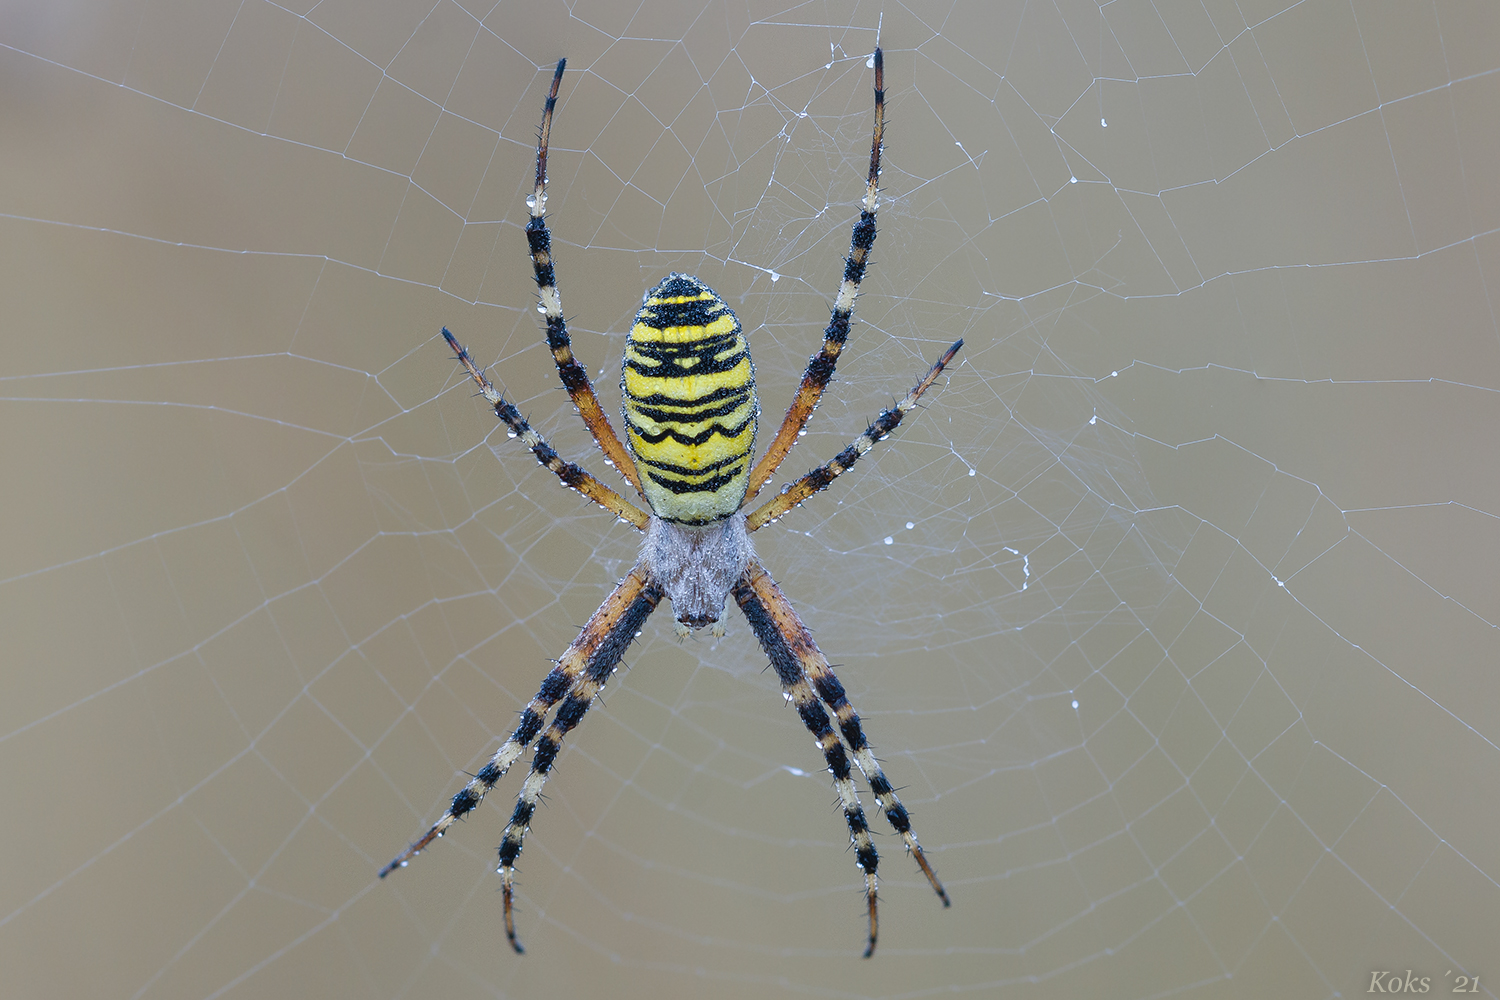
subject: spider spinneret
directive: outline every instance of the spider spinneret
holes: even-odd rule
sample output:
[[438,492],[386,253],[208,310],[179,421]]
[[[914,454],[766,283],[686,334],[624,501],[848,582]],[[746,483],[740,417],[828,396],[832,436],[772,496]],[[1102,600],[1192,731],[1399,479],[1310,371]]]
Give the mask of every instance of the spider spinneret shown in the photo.
[[964,344],[955,341],[901,401],[883,412],[835,458],[804,475],[750,513],[745,510],[786,458],[831,379],[849,332],[853,307],[873,247],[884,124],[883,54],[874,51],[875,109],[866,191],[821,349],[811,358],[779,429],[759,463],[751,466],[759,413],[751,358],[740,323],[725,301],[697,278],[674,272],[647,293],[627,338],[622,369],[623,444],[601,407],[585,370],[572,355],[544,213],[550,128],[566,60],[559,60],[544,108],[526,233],[551,353],[563,384],[600,450],[648,507],[644,511],[576,464],[563,460],[496,388],[446,327],[441,333],[502,423],[561,481],[645,533],[639,559],[553,666],[507,740],[453,798],[442,818],[378,873],[384,879],[471,811],[535,740],[536,750],[498,851],[507,939],[519,954],[513,903],[515,865],[548,776],[567,734],[579,724],[646,619],[664,596],[671,601],[680,634],[709,625],[722,636],[721,618],[730,595],[742,610],[789,698],[825,758],[864,879],[868,924],[865,958],[872,955],[878,938],[878,857],[852,773],[859,770],[881,810],[945,907],[951,902],[915,836],[910,818],[872,751],[857,713],[804,623],[754,553],[749,535],[831,484],[902,422]]

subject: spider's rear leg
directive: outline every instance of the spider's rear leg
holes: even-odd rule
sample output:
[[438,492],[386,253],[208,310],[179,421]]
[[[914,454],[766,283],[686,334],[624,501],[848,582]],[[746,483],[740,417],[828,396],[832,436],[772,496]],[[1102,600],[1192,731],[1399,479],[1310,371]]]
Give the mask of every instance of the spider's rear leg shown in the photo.
[[906,396],[893,407],[883,410],[864,432],[829,462],[812,470],[796,481],[788,484],[774,497],[746,515],[746,530],[752,532],[782,516],[794,507],[827,487],[850,468],[878,442],[892,433],[946,368],[965,342],[961,339],[950,346]]
[[560,479],[564,485],[575,490],[638,529],[644,531],[650,517],[576,464],[563,460],[547,441],[533,429],[513,404],[504,398],[452,333],[444,326],[441,333],[470,377],[480,387],[480,394],[493,408],[497,416],[522,443],[531,450],[539,462]]
[[877,234],[878,185],[885,124],[882,50],[877,47],[873,54],[874,82],[874,115],[866,193],[862,201],[860,217],[852,227],[849,253],[845,260],[845,270],[820,350],[810,358],[799,387],[774,438],[751,474],[745,503],[753,500],[787,457],[833,376],[837,363],[850,331],[853,310]]
[[549,90],[539,131],[533,194],[527,199],[530,217],[525,231],[541,308],[545,319],[547,342],[563,385],[605,458],[627,480],[638,495],[644,496],[638,471],[602,408],[584,367],[574,357],[557,285],[550,233],[545,221],[547,164],[551,125],[566,59],[558,62]]

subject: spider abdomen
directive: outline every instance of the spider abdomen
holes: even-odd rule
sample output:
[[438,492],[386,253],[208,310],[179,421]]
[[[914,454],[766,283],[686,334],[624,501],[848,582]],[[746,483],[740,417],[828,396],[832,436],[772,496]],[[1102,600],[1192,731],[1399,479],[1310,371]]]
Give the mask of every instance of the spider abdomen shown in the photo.
[[753,366],[740,323],[725,301],[699,279],[674,272],[646,294],[627,339],[622,374],[623,412],[627,444],[641,474],[642,488],[653,513],[663,521],[703,526],[727,518],[739,508],[746,494],[758,415]]

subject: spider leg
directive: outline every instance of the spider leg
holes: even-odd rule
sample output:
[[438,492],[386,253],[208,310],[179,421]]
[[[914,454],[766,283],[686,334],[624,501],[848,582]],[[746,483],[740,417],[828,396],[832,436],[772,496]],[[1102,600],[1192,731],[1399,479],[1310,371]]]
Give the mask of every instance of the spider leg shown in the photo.
[[513,912],[513,889],[515,865],[543,787],[567,733],[578,725],[644,623],[663,597],[663,590],[645,569],[637,566],[598,610],[558,666],[571,676],[571,685],[550,725],[538,738],[531,766],[498,849],[507,940],[518,954],[525,951],[516,936]]
[[867,429],[831,461],[810,471],[800,479],[786,486],[774,497],[746,516],[746,531],[753,531],[788,512],[792,508],[829,486],[832,481],[851,467],[880,440],[892,433],[941,373],[964,344],[961,338],[943,354],[919,383],[894,407],[882,411]]
[[845,690],[803,623],[774,581],[760,564],[753,564],[741,579],[770,608],[778,630],[787,641],[821,700],[832,710],[840,732],[853,753],[855,763],[868,782],[887,820],[902,838],[908,850],[945,906],[951,906],[951,901],[927,859],[911,827],[910,817],[873,754],[856,711],[847,699]]
[[445,327],[442,334],[470,376],[480,386],[480,393],[493,407],[497,416],[534,454],[542,465],[557,475],[565,486],[574,489],[643,532],[649,523],[649,516],[578,465],[561,459],[549,443],[534,430],[515,407],[498,392],[482,370],[477,367],[467,351]]
[[877,47],[874,53],[875,105],[870,159],[866,190],[859,219],[853,226],[845,271],[821,348],[809,361],[798,390],[774,439],[752,471],[745,503],[754,498],[783,462],[818,403],[822,393],[832,377],[840,354],[849,332],[853,306],[866,270],[870,251],[875,241],[881,151],[885,124],[882,51]]
[[869,928],[865,958],[872,956],[878,937],[877,891],[879,859],[852,775],[848,756],[805,669],[810,655],[821,658],[809,634],[775,583],[757,561],[752,561],[733,589],[734,596],[807,729],[814,735],[832,775],[856,853],[856,862],[865,875]]
[[[611,655],[611,670],[644,618],[660,599],[660,591],[644,571],[636,568],[616,587],[548,674],[536,695],[521,713],[519,725],[487,764],[456,794],[444,815],[419,839],[378,872],[381,879],[407,863],[458,820],[478,806],[486,794],[507,771],[540,732],[547,712],[571,690],[576,690],[579,677],[586,668]],[[509,921],[509,889],[507,885],[506,912]],[[645,611],[637,608],[644,601]]]
[[835,776],[861,866],[866,872],[871,931],[865,957],[872,955],[876,940],[875,874],[878,861],[853,785],[843,747],[829,727],[828,717],[820,701],[832,709],[842,736],[853,751],[855,764],[865,776],[883,811],[946,908],[951,902],[915,836],[908,814],[872,753],[857,714],[827,660],[789,602],[762,565],[753,561],[733,590],[735,596],[809,730],[814,733]]
[[545,105],[539,133],[534,192],[528,200],[530,219],[526,227],[526,234],[547,332],[547,341],[563,384],[582,419],[609,463],[614,466],[644,499],[639,473],[601,406],[584,367],[574,358],[558,291],[549,232],[545,222],[546,188],[546,168],[552,119],[566,59],[558,62]]

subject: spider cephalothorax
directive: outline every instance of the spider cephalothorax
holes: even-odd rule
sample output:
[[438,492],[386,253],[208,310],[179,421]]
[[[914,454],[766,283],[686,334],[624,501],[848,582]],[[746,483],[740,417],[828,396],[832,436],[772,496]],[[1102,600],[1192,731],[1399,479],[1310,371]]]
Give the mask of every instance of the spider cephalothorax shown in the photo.
[[852,310],[873,244],[884,121],[883,56],[874,52],[875,113],[866,191],[822,348],[810,360],[796,395],[766,453],[752,466],[758,415],[753,366],[740,322],[720,296],[694,277],[673,273],[646,294],[626,343],[622,375],[624,444],[609,424],[583,367],[574,359],[557,288],[549,232],[544,220],[546,169],[550,129],[565,60],[557,64],[543,114],[527,235],[551,352],[568,393],[607,461],[619,471],[649,509],[643,510],[575,464],[562,459],[497,390],[447,329],[441,332],[500,419],[558,478],[646,534],[638,560],[549,672],[512,733],[430,829],[380,872],[382,878],[405,863],[475,807],[534,740],[537,749],[499,848],[506,934],[516,952],[522,951],[513,926],[514,868],[543,787],[566,734],[578,725],[643,623],[665,595],[682,631],[711,626],[722,635],[720,620],[730,595],[740,607],[806,728],[813,734],[833,779],[865,885],[868,919],[867,958],[877,945],[877,855],[852,774],[859,769],[883,813],[946,907],[949,900],[912,830],[909,816],[874,756],[857,713],[805,625],[754,554],[749,535],[830,484],[903,420],[963,345],[955,342],[900,402],[883,412],[835,458],[788,485],[758,508],[745,512],[795,443],[830,379],[849,332]]

